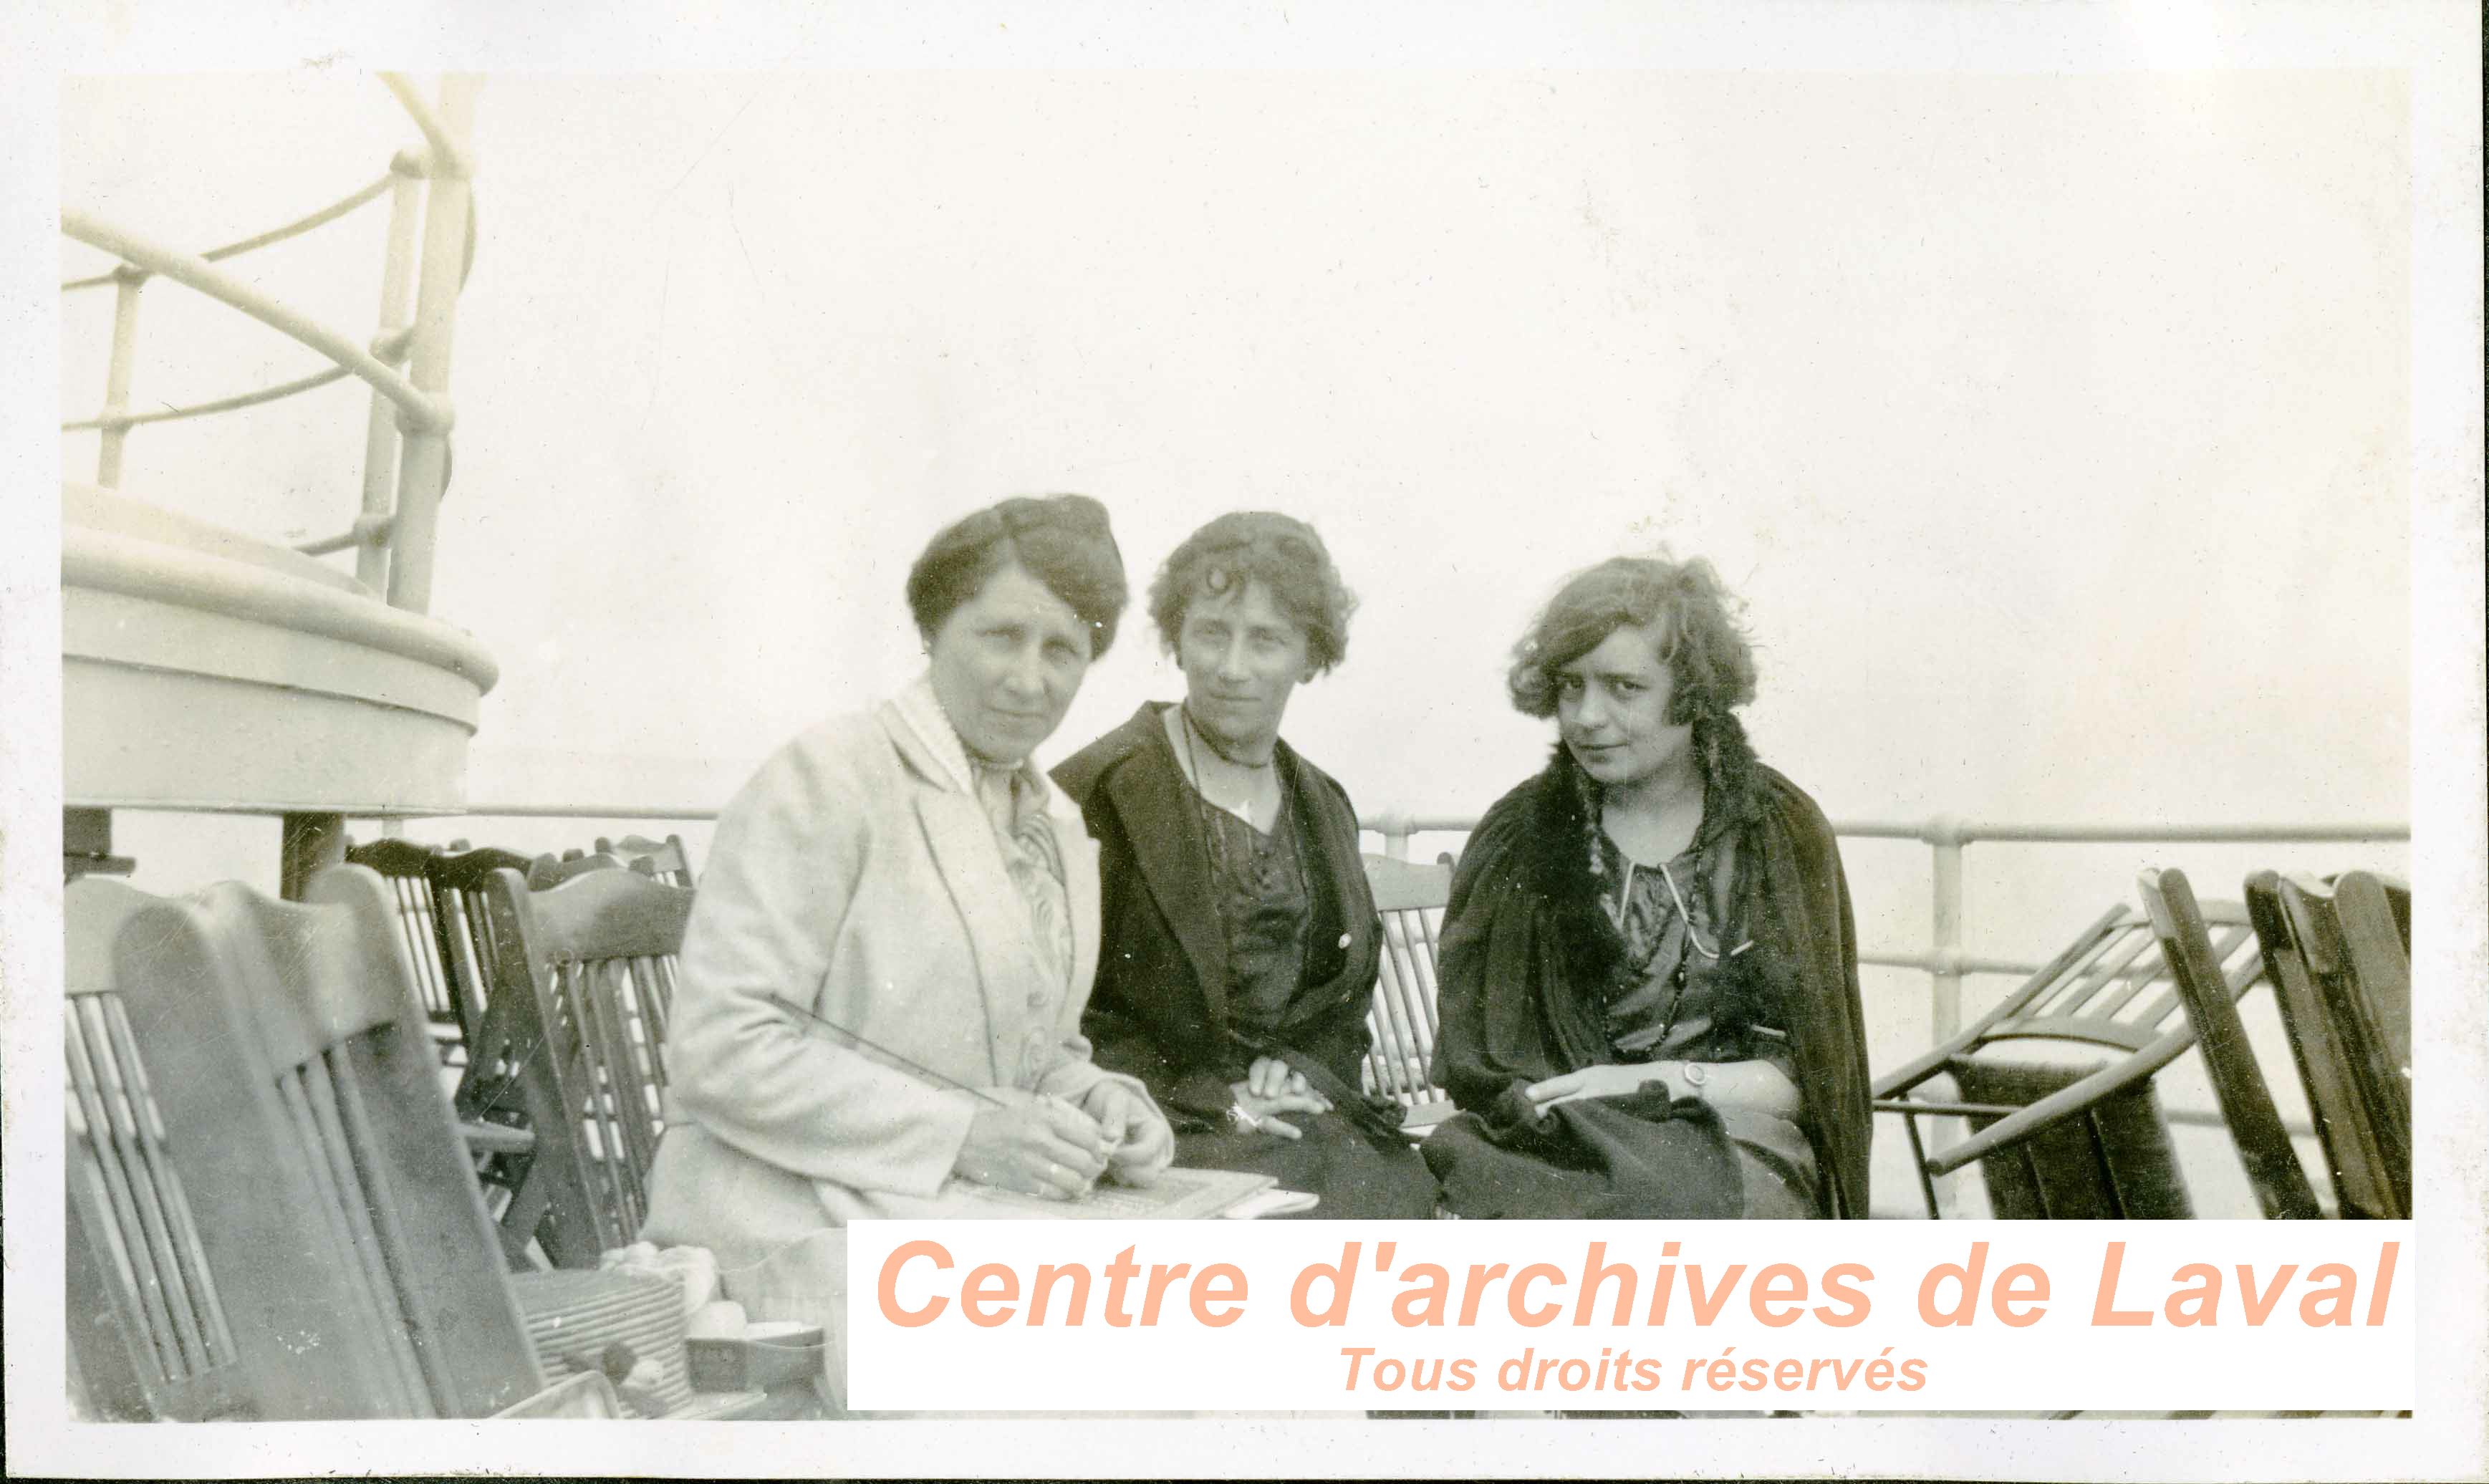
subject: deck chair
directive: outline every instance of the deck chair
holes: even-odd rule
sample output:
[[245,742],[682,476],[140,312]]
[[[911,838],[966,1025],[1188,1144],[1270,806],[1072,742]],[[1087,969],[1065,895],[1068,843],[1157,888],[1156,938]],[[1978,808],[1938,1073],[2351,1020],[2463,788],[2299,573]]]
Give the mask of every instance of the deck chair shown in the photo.
[[[470,1048],[479,1033],[487,995],[485,968],[492,960],[479,892],[484,874],[502,866],[526,866],[526,858],[504,850],[464,848],[454,855],[402,840],[385,839],[363,845],[348,844],[346,862],[375,870],[392,892],[408,954],[443,1062],[463,1085],[470,1070]],[[532,1149],[522,1126],[462,1118],[462,1129],[480,1176],[491,1189],[514,1188]]]
[[646,1212],[646,1176],[664,1127],[662,1048],[672,1003],[675,964],[694,895],[633,871],[610,869],[587,871],[551,889],[533,892],[516,870],[496,871],[487,886],[486,908],[497,955],[494,997],[477,1048],[476,1097],[461,1097],[461,1116],[484,1119],[521,1110],[535,1141],[525,1178],[501,1218],[504,1231],[520,1246],[532,1238],[558,1268],[594,1267],[603,1251],[631,1243]]
[[696,884],[686,847],[678,835],[670,835],[661,842],[635,834],[624,837],[618,843],[601,836],[595,841],[594,853],[613,855],[630,868],[669,885],[689,889]]
[[69,1357],[90,1414],[108,1420],[204,1420],[253,1414],[243,1355],[210,1271],[188,1197],[170,1155],[168,1134],[112,964],[113,945],[129,915],[156,899],[104,876],[74,879],[64,893],[68,1158],[64,1176]]
[[483,906],[486,883],[494,871],[505,869],[528,870],[529,858],[505,849],[468,846],[462,840],[451,850],[435,855],[428,867],[434,916],[442,930],[443,962],[459,1004],[462,1022],[470,1039],[480,1030],[483,1013],[489,1002],[494,953],[489,922]]
[[401,840],[388,839],[348,846],[346,862],[371,868],[385,879],[396,899],[410,956],[429,1018],[443,1041],[444,1061],[463,1064],[463,1045],[477,1030],[487,993],[484,966],[491,962],[479,909],[482,877],[505,866],[526,869],[527,858],[505,850],[469,848],[462,840],[457,850],[446,852]]
[[222,1312],[214,1327],[232,1342],[231,1374],[253,1414],[266,1418],[479,1417],[521,1404],[545,1383],[453,1123],[388,889],[369,869],[345,865],[317,873],[300,903],[279,901],[234,882],[183,900],[148,899],[123,908],[110,944],[110,989],[82,994],[117,993],[127,1014],[100,1021],[118,1050],[140,1053],[169,1138],[162,1152],[191,1213],[198,1270],[215,1277],[191,1289]]
[[1403,1130],[1420,1137],[1455,1111],[1446,1091],[1431,1082],[1431,1067],[1439,1024],[1436,967],[1439,928],[1449,891],[1451,869],[1448,864],[1424,865],[1366,854],[1362,862],[1383,926],[1382,964],[1369,1015],[1371,1039],[1362,1079],[1368,1092],[1388,1096],[1404,1108]]
[[[1940,1215],[1934,1179],[1978,1163],[1996,1216],[2184,1218],[2193,1213],[2151,1079],[2195,1042],[2148,919],[2132,906],[2112,907],[1993,1010],[1944,1043],[1874,1082],[1874,1107],[1903,1116],[1929,1215]],[[2244,910],[2237,903],[2204,903],[2216,959],[2233,1001],[2263,974]],[[2005,1042],[2039,1042],[2117,1052],[2116,1059],[2099,1067],[2024,1062],[1992,1049]],[[1931,1153],[1921,1135],[1920,1117],[1956,1114],[1970,1120],[1970,1136],[1948,1149]],[[1924,1097],[1921,1086],[1941,1075],[1951,1076],[1959,1096],[1949,1100]]]
[[2269,1219],[2316,1219],[2324,1213],[2273,1099],[2221,970],[2202,910],[2184,872],[2174,870],[2146,870],[2138,878],[2138,889],[2198,1045],[2224,1120],[2264,1215]]
[[2259,871],[2246,878],[2246,891],[2343,1217],[2404,1218],[2411,1214],[2408,890],[2403,891],[2399,921],[2389,881],[2366,872],[2346,872],[2329,886],[2308,878]]
[[462,1065],[467,1021],[454,985],[447,947],[434,909],[429,870],[438,853],[430,847],[400,839],[385,839],[367,843],[348,842],[344,859],[378,872],[394,899],[398,921],[428,1021],[432,1026],[445,1065]]

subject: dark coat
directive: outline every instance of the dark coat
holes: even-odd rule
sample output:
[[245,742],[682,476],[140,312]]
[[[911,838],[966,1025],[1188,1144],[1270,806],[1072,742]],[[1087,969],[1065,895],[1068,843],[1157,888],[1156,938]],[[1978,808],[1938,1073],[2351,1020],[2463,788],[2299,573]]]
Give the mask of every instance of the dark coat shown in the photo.
[[[1546,770],[1500,799],[1473,833],[1454,873],[1440,952],[1440,1031],[1435,1072],[1462,1108],[1485,1113],[1515,1088],[1614,1058],[1598,1012],[1627,964],[1623,937],[1601,906],[1588,847],[1591,793],[1570,754],[1560,746]],[[1757,761],[1732,717],[1709,728],[1707,774],[1715,781],[1705,811],[1722,810],[1739,836],[1723,939],[1753,938],[1755,949],[1733,959],[1745,976],[1739,989],[1788,1032],[1826,1215],[1866,1216],[1872,1109],[1852,917],[1835,837],[1819,808],[1785,777]]]
[[1274,754],[1310,849],[1305,862],[1313,902],[1303,986],[1269,1034],[1256,1035],[1228,1016],[1226,945],[1191,788],[1163,731],[1163,703],[1152,703],[1053,769],[1053,780],[1080,808],[1101,850],[1102,942],[1097,977],[1082,1024],[1098,1066],[1140,1077],[1178,1127],[1220,1125],[1253,1059],[1274,1055],[1301,1071],[1341,1111],[1381,1132],[1396,1127],[1393,1111],[1362,1096],[1359,1070],[1371,1041],[1366,1019],[1380,964],[1381,927],[1363,870],[1355,810],[1341,785],[1281,742]]

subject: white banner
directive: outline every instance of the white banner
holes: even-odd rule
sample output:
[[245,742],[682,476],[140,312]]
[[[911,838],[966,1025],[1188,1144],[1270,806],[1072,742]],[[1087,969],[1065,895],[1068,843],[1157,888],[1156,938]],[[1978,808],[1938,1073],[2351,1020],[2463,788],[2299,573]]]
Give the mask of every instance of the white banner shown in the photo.
[[2413,1307],[2425,1298],[2407,1222],[1197,1222],[865,1221],[850,1228],[848,1315],[851,1404],[867,1410],[1674,1410],[1678,1411],[2404,1410],[2415,1393]]

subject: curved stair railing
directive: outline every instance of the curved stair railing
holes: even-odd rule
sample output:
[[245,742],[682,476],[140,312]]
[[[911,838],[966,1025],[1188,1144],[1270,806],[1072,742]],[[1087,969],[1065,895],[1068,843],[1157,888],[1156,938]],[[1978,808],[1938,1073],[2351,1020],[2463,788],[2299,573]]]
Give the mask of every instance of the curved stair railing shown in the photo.
[[[114,270],[63,283],[64,293],[112,285],[117,295],[103,407],[96,416],[62,423],[63,430],[100,433],[95,483],[111,490],[120,486],[125,443],[132,428],[263,406],[354,376],[371,386],[360,505],[351,528],[296,546],[311,556],[355,549],[357,581],[393,607],[424,614],[430,603],[439,505],[450,471],[448,371],[456,304],[473,250],[472,125],[478,78],[455,74],[442,79],[437,108],[405,75],[382,75],[423,137],[423,147],[400,151],[380,179],[298,220],[200,254],[169,247],[78,211],[63,212],[63,234],[120,259]],[[266,387],[184,407],[133,413],[129,406],[141,290],[157,275],[217,300],[325,356],[329,368]],[[391,201],[377,333],[366,347],[246,284],[215,265],[306,233],[386,196]]]

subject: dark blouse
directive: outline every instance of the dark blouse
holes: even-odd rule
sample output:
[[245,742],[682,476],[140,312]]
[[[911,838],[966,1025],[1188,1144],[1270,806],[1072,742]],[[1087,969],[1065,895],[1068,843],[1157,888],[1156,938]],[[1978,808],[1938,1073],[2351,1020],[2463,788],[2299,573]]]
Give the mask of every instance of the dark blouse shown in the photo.
[[[1622,1065],[1671,1060],[1710,1063],[1763,1059],[1797,1083],[1797,1070],[1786,1025],[1752,991],[1741,961],[1746,946],[1720,940],[1721,902],[1734,874],[1734,842],[1728,832],[1707,832],[1672,860],[1655,869],[1633,863],[1602,830],[1597,836],[1602,906],[1624,939],[1629,973],[1603,1009],[1603,1020],[1613,1051]],[[1815,1204],[1817,1167],[1810,1140],[1802,1125],[1757,1109],[1723,1106],[1722,1121],[1752,1181],[1758,1166],[1788,1186],[1807,1210]]]
[[1279,1026],[1302,983],[1315,903],[1302,861],[1305,852],[1292,792],[1285,790],[1273,831],[1265,834],[1241,817],[1212,803],[1196,792],[1192,793],[1210,862],[1213,892],[1228,950],[1230,1011],[1243,1027],[1265,1035]]

